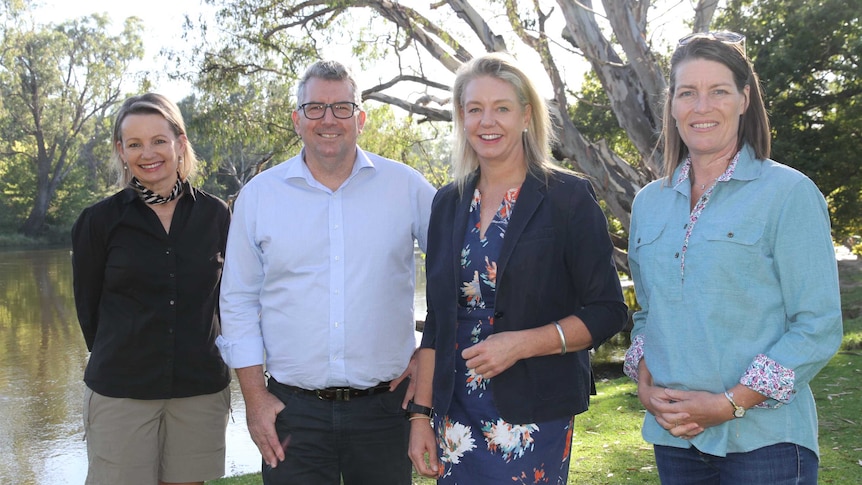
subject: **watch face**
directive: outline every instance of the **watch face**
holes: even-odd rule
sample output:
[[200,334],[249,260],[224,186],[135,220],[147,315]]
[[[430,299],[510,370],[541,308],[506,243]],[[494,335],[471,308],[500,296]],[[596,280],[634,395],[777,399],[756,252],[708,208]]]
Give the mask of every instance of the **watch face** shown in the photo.
[[745,414],[745,409],[741,407],[734,409],[734,416],[738,418],[742,418]]

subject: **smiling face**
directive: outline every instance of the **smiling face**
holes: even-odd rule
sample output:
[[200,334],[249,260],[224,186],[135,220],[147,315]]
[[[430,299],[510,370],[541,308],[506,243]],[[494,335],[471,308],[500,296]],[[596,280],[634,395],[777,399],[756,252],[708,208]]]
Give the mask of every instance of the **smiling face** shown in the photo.
[[726,157],[736,152],[737,148],[740,117],[748,106],[748,99],[750,87],[746,85],[742,91],[736,87],[731,70],[722,63],[696,58],[681,63],[676,69],[675,76],[676,83],[672,101],[672,114],[681,138],[686,145],[693,159]]
[[129,114],[122,122],[120,130],[121,136],[116,146],[121,158],[131,172],[144,186],[157,193],[164,195],[171,191],[176,182],[180,157],[185,147],[186,139],[185,135],[176,136],[170,122],[158,114]]
[[[346,164],[352,164],[355,158],[357,139],[365,124],[365,112],[360,110],[348,119],[339,119],[334,116],[331,108],[326,108],[322,119],[309,120],[300,109],[293,111],[292,118],[296,132],[302,138],[305,149],[305,161],[309,164],[323,164],[327,166]],[[355,99],[350,83],[346,80],[341,81],[312,78],[305,83],[304,99],[298,101],[300,105],[307,103],[319,103],[330,104],[342,102],[351,102]]]
[[476,153],[481,165],[515,163],[525,164],[522,134],[529,124],[531,112],[530,106],[522,107],[519,101],[514,87],[506,81],[490,76],[480,76],[469,82],[463,91],[462,102],[465,134],[470,145]]

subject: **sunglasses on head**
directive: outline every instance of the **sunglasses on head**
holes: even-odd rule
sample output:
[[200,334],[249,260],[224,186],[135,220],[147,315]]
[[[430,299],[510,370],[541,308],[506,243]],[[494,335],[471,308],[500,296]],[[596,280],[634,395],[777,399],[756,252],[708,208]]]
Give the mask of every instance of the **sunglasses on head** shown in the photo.
[[746,38],[744,35],[730,31],[709,31],[707,32],[697,32],[689,34],[679,39],[678,46],[684,46],[695,40],[704,39],[718,41],[730,45],[740,45],[744,53],[745,49],[745,42]]

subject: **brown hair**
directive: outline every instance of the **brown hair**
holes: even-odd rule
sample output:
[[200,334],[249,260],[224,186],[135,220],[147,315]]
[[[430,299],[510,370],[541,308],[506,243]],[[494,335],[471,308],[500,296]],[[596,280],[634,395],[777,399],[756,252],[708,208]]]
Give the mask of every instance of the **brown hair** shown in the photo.
[[302,105],[306,100],[304,99],[306,86],[307,82],[313,78],[317,78],[330,81],[347,81],[352,89],[354,98],[352,101],[361,108],[361,93],[359,92],[358,85],[352,72],[348,67],[339,62],[332,60],[322,60],[316,62],[307,68],[299,82],[297,88],[297,106]]
[[[685,61],[693,59],[702,59],[721,63],[731,71],[737,89],[741,92],[746,85],[750,86],[749,105],[741,117],[738,135],[738,150],[747,142],[753,147],[757,159],[768,159],[771,151],[771,135],[769,122],[763,99],[759,78],[745,52],[744,42],[724,42],[708,33],[686,37],[692,39],[679,45],[671,57],[668,91],[665,101],[663,115],[662,138],[664,146],[664,175],[670,178],[678,166],[687,155],[688,149],[678,133],[672,114],[672,107],[676,86],[676,74],[678,66]],[[744,37],[735,33],[743,41]]]

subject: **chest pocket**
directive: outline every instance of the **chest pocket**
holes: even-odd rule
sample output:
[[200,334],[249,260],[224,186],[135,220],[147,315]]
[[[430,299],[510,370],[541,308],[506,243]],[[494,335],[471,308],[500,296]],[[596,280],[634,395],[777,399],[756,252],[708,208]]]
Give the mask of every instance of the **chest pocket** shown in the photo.
[[[677,300],[680,296],[678,289],[680,282],[680,258],[681,238],[676,238],[670,231],[666,222],[639,225],[636,233],[630,242],[630,257],[634,257],[639,268],[640,281],[641,287],[639,297],[649,297],[653,290],[661,291],[665,299]],[[679,239],[679,246],[675,240]]]
[[729,220],[727,221],[711,221],[707,224],[695,227],[695,231],[702,230],[703,238],[712,243],[724,242],[733,245],[734,250],[739,250],[739,247],[747,247],[756,246],[763,236],[764,230],[764,223],[760,221],[752,220],[747,221]]
[[653,224],[649,225],[642,225],[638,227],[638,231],[632,243],[634,251],[639,251],[642,247],[650,245],[655,242],[664,230],[666,224]]
[[[714,290],[719,292],[746,291],[751,287],[753,280],[764,278],[771,271],[772,263],[771,251],[764,238],[765,225],[762,221],[752,220],[729,220],[711,221],[695,228],[695,233],[699,230],[704,241],[702,259],[698,265],[705,269],[703,276],[713,283],[705,286],[704,291]],[[691,251],[687,258],[695,258],[695,252]]]

